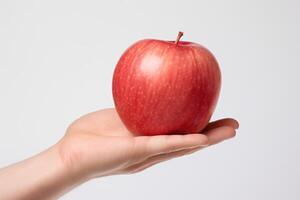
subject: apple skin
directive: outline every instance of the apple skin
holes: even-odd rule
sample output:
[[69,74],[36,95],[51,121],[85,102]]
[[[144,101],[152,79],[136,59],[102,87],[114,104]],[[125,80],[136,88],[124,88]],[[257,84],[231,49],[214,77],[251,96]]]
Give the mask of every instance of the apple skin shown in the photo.
[[183,41],[179,41],[180,37],[175,41],[167,41],[151,39],[147,39],[136,42],[123,53],[116,66],[113,77],[113,96],[116,109],[122,121],[129,131],[137,135],[144,135],[149,136],[167,134],[176,134],[197,133],[204,129],[211,117],[217,102],[221,85],[221,73],[217,62],[211,51],[196,43]]

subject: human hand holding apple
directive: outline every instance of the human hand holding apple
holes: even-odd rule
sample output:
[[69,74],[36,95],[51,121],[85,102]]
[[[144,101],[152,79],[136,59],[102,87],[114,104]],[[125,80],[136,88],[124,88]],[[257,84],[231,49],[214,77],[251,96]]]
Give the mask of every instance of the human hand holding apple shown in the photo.
[[[129,174],[141,171],[153,165],[178,157],[190,154],[205,147],[213,145],[233,137],[239,125],[237,121],[229,118],[216,121],[206,125],[212,113],[216,103],[220,86],[220,72],[216,61],[210,52],[203,47],[193,43],[179,41],[182,34],[181,32],[175,42],[152,40],[144,40],[137,43],[127,50],[118,63],[114,76],[113,88],[114,96],[119,116],[115,109],[107,109],[94,112],[83,116],[72,123],[68,128],[65,135],[59,142],[39,154],[13,165],[0,169],[0,183],[5,187],[0,187],[1,197],[5,199],[57,199],[63,194],[77,186],[93,178],[119,174]],[[171,133],[194,133],[196,134],[173,135]],[[199,133],[203,126],[207,126]]]
[[219,94],[221,83],[221,74],[216,60],[210,51],[198,44],[193,42],[179,41],[183,34],[179,32],[176,41],[168,41],[149,39],[138,41],[126,50],[119,60],[116,67],[113,78],[113,95],[117,112],[125,125],[130,131],[138,135],[150,135],[196,133],[201,131],[208,123],[216,105]]
[[[69,127],[67,135],[61,144],[63,159],[68,161],[69,168],[76,174],[86,173],[87,177],[91,178],[116,174],[133,173],[140,171],[160,162],[192,153],[205,147],[213,145],[235,136],[235,130],[239,126],[237,121],[229,118],[220,120],[207,124],[213,112],[219,94],[221,74],[216,59],[207,49],[195,43],[179,41],[182,35],[180,31],[176,41],[142,40],[130,47],[122,56],[117,64],[113,79],[113,92],[116,108],[94,112],[84,116],[77,120]],[[181,133],[184,135],[172,135],[175,133]],[[81,162],[81,166],[74,164]]]
[[[136,43],[127,50],[120,59],[115,70],[113,81],[113,92],[116,108],[97,111],[86,115],[73,122],[69,128],[66,135],[59,144],[60,151],[71,177],[78,177],[79,182],[84,182],[92,178],[120,174],[129,174],[138,172],[164,161],[190,154],[206,147],[214,145],[235,136],[235,132],[239,125],[236,120],[229,118],[223,119],[207,124],[216,104],[220,88],[220,71],[216,60],[208,50],[197,44],[189,42],[180,42],[181,32],[176,41],[143,40]],[[173,133],[184,133],[181,135],[173,135]]]

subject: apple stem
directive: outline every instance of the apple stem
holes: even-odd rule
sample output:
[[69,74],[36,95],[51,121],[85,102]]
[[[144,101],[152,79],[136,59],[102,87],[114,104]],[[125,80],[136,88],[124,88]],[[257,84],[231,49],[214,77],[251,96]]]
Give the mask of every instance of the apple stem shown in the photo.
[[175,42],[175,43],[177,46],[180,39],[183,35],[183,32],[179,31],[177,38]]

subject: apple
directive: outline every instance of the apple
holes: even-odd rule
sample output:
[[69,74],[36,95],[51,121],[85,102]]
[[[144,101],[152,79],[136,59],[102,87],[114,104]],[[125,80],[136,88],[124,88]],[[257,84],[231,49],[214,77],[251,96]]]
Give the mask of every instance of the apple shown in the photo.
[[197,133],[204,129],[211,117],[216,105],[220,91],[221,81],[221,73],[217,61],[211,52],[204,47],[196,43],[185,41],[179,41],[183,34],[180,31],[175,41],[168,41],[152,39],[146,39],[138,41],[127,49],[123,54],[119,60],[114,71],[112,87],[115,106],[118,113],[122,121],[129,131],[137,135],[144,135],[148,136],[166,134],[176,134]]

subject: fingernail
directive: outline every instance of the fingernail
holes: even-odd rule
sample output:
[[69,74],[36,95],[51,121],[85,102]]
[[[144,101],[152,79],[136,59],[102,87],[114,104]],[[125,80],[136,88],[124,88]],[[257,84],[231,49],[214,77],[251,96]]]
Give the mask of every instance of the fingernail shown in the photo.
[[235,128],[236,130],[239,129],[239,125],[240,126],[238,121],[236,120],[235,119],[236,123],[236,127]]

